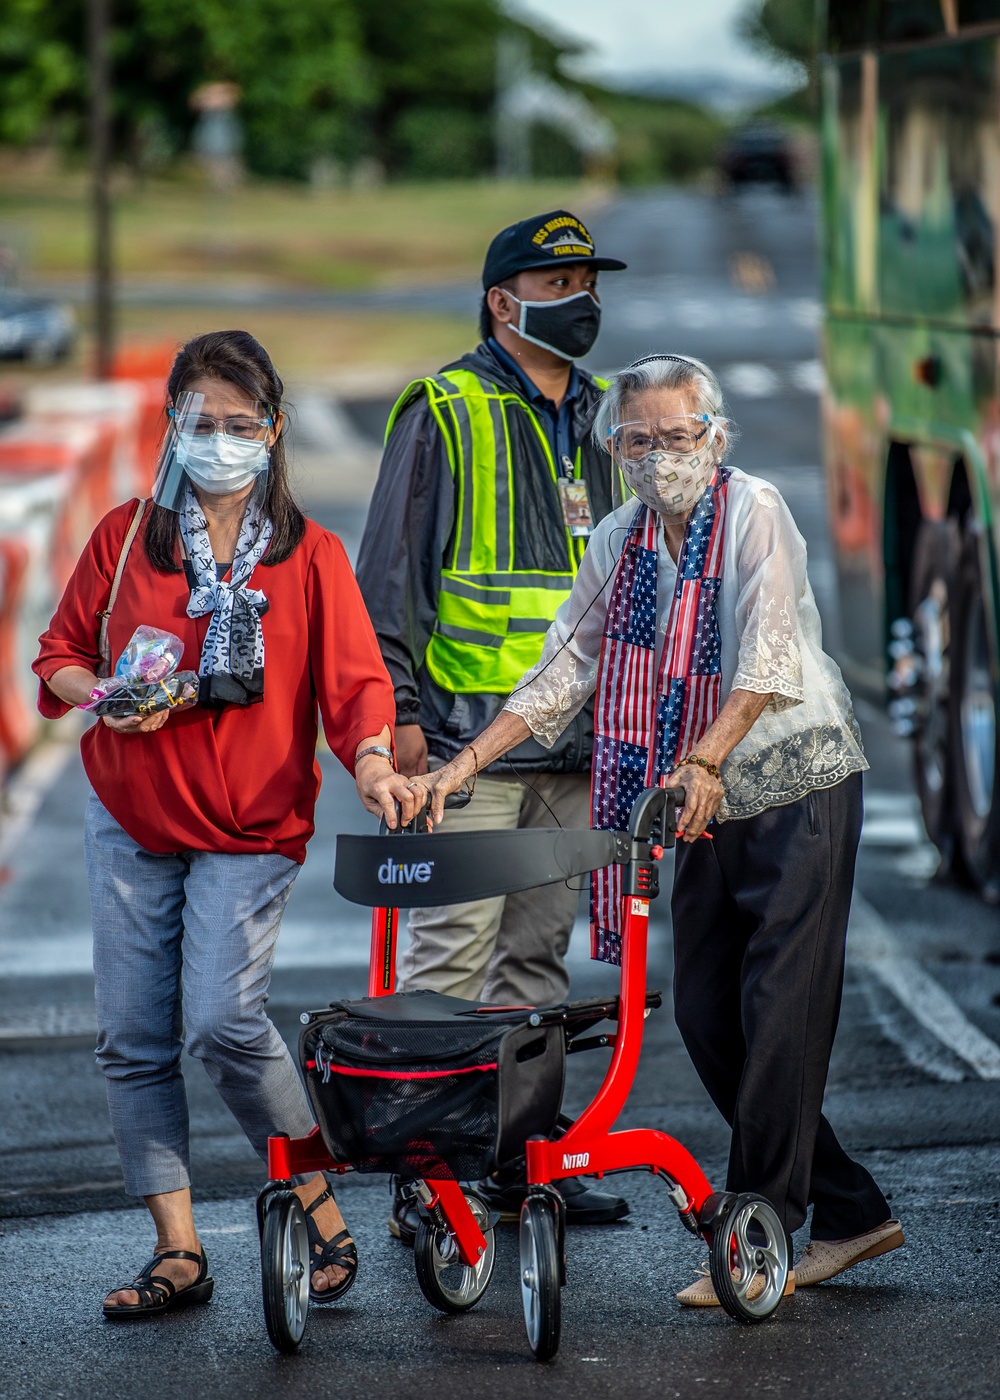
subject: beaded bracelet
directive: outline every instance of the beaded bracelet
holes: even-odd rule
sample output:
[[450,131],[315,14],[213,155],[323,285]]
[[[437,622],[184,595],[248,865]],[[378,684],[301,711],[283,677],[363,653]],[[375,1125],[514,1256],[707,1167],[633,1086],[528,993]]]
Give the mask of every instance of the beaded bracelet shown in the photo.
[[713,777],[721,782],[721,776],[717,766],[696,754],[691,753],[676,765],[678,768],[687,765],[696,765],[702,768],[706,771]]

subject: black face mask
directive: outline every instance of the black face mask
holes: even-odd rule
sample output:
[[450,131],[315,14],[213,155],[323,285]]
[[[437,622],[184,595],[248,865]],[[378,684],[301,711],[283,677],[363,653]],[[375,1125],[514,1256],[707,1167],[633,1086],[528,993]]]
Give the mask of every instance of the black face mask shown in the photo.
[[568,297],[545,301],[519,301],[520,317],[518,324],[510,323],[513,330],[523,338],[567,360],[574,360],[586,354],[594,344],[600,327],[601,315],[600,305],[588,290]]

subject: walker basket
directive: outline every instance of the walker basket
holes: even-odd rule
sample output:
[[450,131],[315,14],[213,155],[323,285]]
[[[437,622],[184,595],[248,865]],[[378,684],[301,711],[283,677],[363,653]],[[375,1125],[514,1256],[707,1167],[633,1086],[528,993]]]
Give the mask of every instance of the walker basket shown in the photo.
[[479,1179],[522,1153],[527,1137],[551,1134],[560,1108],[565,1074],[565,1036],[561,1024],[530,1024],[531,1008],[496,1011],[428,991],[336,1003],[329,1012],[317,1014],[301,1036],[300,1053],[308,1090],[322,1137],[332,1155],[362,1173],[394,1173],[407,1176]]

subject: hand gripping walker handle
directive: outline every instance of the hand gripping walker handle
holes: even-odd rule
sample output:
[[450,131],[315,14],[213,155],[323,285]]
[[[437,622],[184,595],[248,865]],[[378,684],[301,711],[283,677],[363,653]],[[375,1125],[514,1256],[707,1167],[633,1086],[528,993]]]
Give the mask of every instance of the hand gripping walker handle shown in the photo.
[[[427,827],[428,804],[422,807],[409,824],[403,825],[401,821],[401,806],[397,800],[395,804],[397,826],[394,832],[387,828],[384,817],[380,819],[379,835],[409,835],[426,833]],[[445,810],[456,810],[466,807],[471,800],[471,795],[463,790],[446,796],[444,803]]]

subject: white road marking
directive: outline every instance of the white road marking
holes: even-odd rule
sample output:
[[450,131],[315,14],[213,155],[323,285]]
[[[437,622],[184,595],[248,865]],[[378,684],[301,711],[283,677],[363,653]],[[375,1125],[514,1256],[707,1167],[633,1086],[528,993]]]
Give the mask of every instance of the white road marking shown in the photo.
[[295,447],[329,452],[335,448],[340,451],[371,449],[372,444],[361,436],[347,413],[328,388],[297,386],[290,396],[295,406],[291,418],[291,437]]
[[968,1068],[959,1058],[946,1048],[936,1036],[919,1024],[885,987],[873,976],[866,974],[863,979],[863,990],[872,1016],[884,1038],[896,1045],[909,1064],[939,1082],[956,1083],[964,1081],[968,1075]]
[[1000,1047],[969,1020],[940,984],[913,958],[904,953],[888,925],[862,896],[855,894],[852,907],[848,944],[848,956],[855,965],[860,965],[893,994],[919,1024],[968,1065],[984,1080],[1000,1081]]
[[616,322],[638,332],[665,328],[673,331],[704,330],[724,325],[745,330],[787,329],[789,324],[812,331],[817,331],[822,321],[822,308],[818,300],[811,298],[789,298],[757,294],[741,294],[709,288],[699,289],[692,294],[678,294],[678,287],[651,281],[634,285],[630,293],[620,299],[618,294],[608,293],[607,305]]
[[805,393],[818,395],[822,393],[825,387],[826,381],[825,371],[822,362],[817,359],[804,361],[792,365],[789,374],[789,378],[794,387]]
[[791,317],[798,325],[818,330],[823,321],[823,312],[821,303],[813,298],[797,298],[788,303],[788,311]]
[[[753,361],[736,362],[718,367],[719,378],[727,392],[738,397],[758,399],[767,398],[790,391],[815,396],[821,395],[826,382],[823,364],[817,358],[776,364],[764,364]],[[677,324],[654,305],[636,309],[629,319],[634,329],[645,331],[657,331]],[[605,366],[598,371],[600,377],[613,378],[619,367]]]
[[892,847],[917,847],[926,845],[927,841],[917,798],[911,794],[882,792],[868,789],[865,793],[865,817],[861,843],[868,845]]
[[69,761],[76,753],[80,727],[71,730],[72,720],[66,720],[59,740],[52,740],[41,743],[26,759],[20,769],[8,783],[3,794],[4,813],[0,826],[0,867],[5,866],[15,848],[30,827],[37,811],[47,793],[55,784]]
[[743,362],[723,367],[720,372],[723,384],[727,391],[736,395],[747,398],[755,398],[770,397],[779,391],[781,384],[779,377],[773,369],[765,365],[752,362]]
[[0,1041],[27,1039],[46,1039],[96,1035],[96,1017],[93,1005],[88,1002],[73,1005],[43,1004],[24,1009],[14,1009],[0,1013]]
[[[365,910],[350,911],[345,918],[339,910],[333,908],[328,919],[321,920],[288,918],[283,921],[276,952],[275,967],[281,969],[304,967],[333,968],[354,967],[368,963],[370,938],[370,914]],[[31,976],[43,977],[92,973],[92,934],[89,926],[80,925],[66,931],[27,940],[12,935],[0,937],[0,977]],[[73,1034],[81,1032],[53,1029],[60,1015],[70,1016],[70,1010],[53,1007],[45,1013],[52,1021],[52,1033]],[[8,1012],[8,1025],[15,1025],[16,1008]],[[0,1030],[0,1035],[10,1035],[14,1032]],[[43,1034],[44,1030],[36,1029],[30,1034]]]

